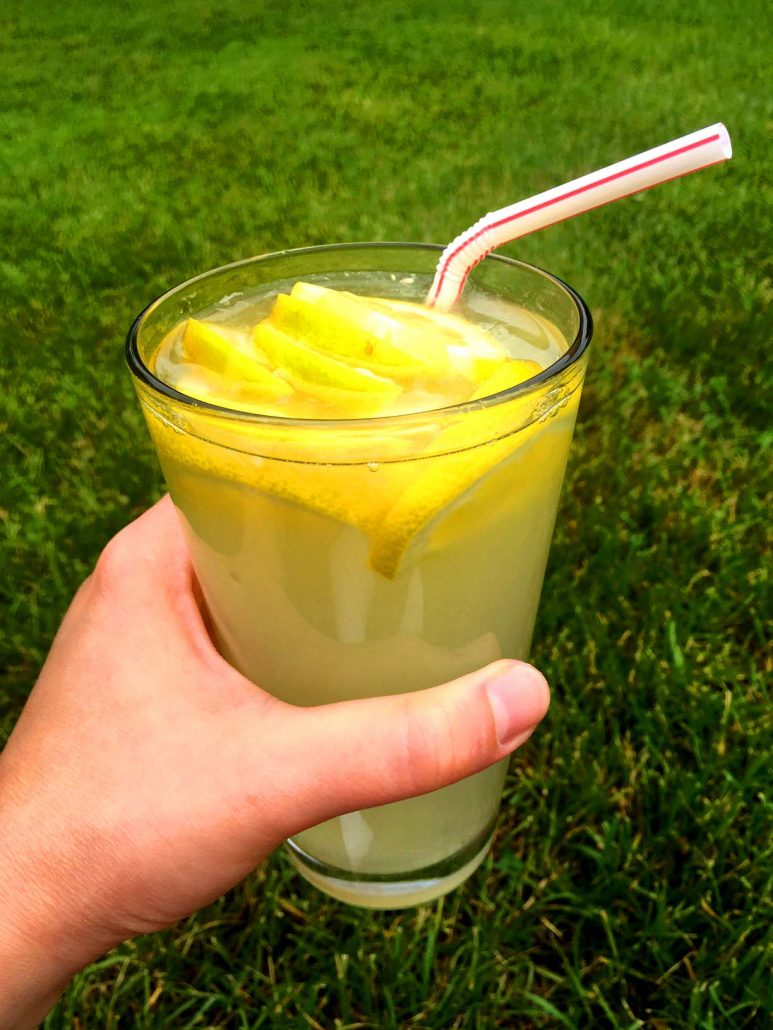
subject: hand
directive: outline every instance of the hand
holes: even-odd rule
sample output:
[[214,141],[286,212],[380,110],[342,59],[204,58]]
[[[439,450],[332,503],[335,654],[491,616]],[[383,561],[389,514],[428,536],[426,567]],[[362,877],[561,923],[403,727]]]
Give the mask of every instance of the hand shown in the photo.
[[58,632],[46,664],[0,760],[0,899],[7,933],[0,944],[0,998],[11,997],[5,1024],[0,1001],[0,1026],[22,1025],[42,1015],[75,970],[127,937],[164,928],[211,901],[246,876],[287,836],[332,816],[430,791],[488,766],[522,743],[545,713],[550,695],[542,675],[521,662],[500,661],[451,683],[421,692],[310,708],[293,708],[265,693],[228,665],[213,647],[202,616],[196,582],[173,505],[167,497],[112,539],[76,596]]

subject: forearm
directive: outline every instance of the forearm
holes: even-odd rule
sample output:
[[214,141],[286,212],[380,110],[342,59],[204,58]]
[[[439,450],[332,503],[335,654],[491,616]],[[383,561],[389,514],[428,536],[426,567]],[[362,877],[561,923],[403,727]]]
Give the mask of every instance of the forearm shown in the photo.
[[11,855],[6,839],[0,845],[0,910],[2,914],[2,929],[0,933],[0,1030],[14,1030],[36,1026],[52,1007],[76,970],[89,959],[85,955],[82,963],[69,954],[62,927],[57,927],[55,918],[48,919],[46,926],[38,909],[41,901],[36,897],[37,887],[29,884],[18,860]]
[[44,823],[29,806],[18,798],[11,798],[8,781],[3,776],[3,764],[0,760],[0,1030],[18,1030],[36,1026],[53,1006],[75,972],[107,950],[97,939],[77,901],[73,885],[52,857],[56,851],[56,841],[48,838]]
[[23,935],[9,933],[6,925],[0,940],[0,1030],[24,1030],[37,1026],[55,1004],[75,970],[65,972],[56,965],[51,956],[42,956]]

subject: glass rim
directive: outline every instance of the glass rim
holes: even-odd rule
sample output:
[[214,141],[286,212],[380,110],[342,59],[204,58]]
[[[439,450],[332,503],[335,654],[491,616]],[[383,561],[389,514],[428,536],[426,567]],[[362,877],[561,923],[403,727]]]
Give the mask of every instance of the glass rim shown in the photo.
[[272,252],[242,259],[203,272],[176,285],[154,299],[135,318],[126,337],[125,358],[130,371],[138,380],[162,396],[195,412],[249,424],[297,427],[335,428],[377,426],[432,417],[453,416],[496,406],[544,387],[578,362],[590,345],[593,329],[592,315],[585,301],[570,285],[557,276],[538,266],[499,254],[488,254],[480,264],[499,263],[537,273],[563,290],[574,304],[579,317],[578,329],[574,339],[567,349],[555,362],[523,382],[487,397],[414,412],[339,419],[306,418],[264,414],[232,408],[184,394],[157,377],[147,366],[140,355],[139,336],[143,325],[149,315],[164,302],[196,283],[222,272],[282,257],[300,257],[304,255],[345,250],[363,250],[381,248],[443,252],[444,245],[399,241],[373,241],[315,245]]

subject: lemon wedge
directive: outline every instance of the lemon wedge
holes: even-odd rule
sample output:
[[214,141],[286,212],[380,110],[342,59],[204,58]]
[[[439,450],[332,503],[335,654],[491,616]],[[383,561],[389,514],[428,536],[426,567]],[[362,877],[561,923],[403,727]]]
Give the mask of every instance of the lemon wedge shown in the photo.
[[253,337],[256,347],[265,354],[270,363],[282,369],[283,374],[296,389],[317,398],[340,404],[344,418],[347,414],[347,404],[359,407],[364,399],[376,406],[388,405],[400,394],[401,388],[393,381],[378,375],[367,368],[356,368],[318,351],[279,329],[269,320],[264,320],[256,326]]
[[470,383],[479,384],[509,359],[510,355],[503,345],[478,326],[454,314],[441,312],[420,304],[386,298],[367,298],[369,304],[389,314],[401,325],[403,338],[408,346],[408,340],[416,340],[417,349],[428,346],[429,341],[440,345],[445,354],[448,370],[467,379]]
[[[511,359],[500,366],[486,378],[472,395],[471,400],[477,400],[490,397],[522,384],[539,373],[542,369],[537,362],[526,359]],[[493,418],[494,409],[490,409]]]
[[[216,403],[220,400],[226,400],[243,384],[248,384],[250,395],[255,395],[255,399],[275,399],[292,394],[292,388],[267,365],[254,347],[250,348],[249,341],[233,330],[221,329],[205,322],[190,318],[186,322],[182,337],[182,354],[190,362],[216,375],[212,382],[201,380],[205,385],[199,388],[199,394]],[[201,394],[201,388],[206,388],[206,394]]]
[[434,382],[440,389],[448,376],[460,376],[477,385],[510,357],[505,348],[482,329],[455,315],[438,312],[419,304],[387,298],[365,297],[304,282],[294,284],[290,295],[278,295],[270,318],[277,327],[315,348],[348,362],[400,381],[418,378]]
[[[531,428],[527,423],[532,399],[525,397],[465,415],[434,437],[425,459],[426,471],[417,473],[386,513],[373,537],[369,560],[371,567],[389,579],[394,579],[403,565],[407,554],[429,535],[439,521],[468,494],[484,477],[525,443]],[[479,399],[496,394],[526,381],[540,370],[536,362],[513,359],[500,368],[479,387],[472,399]],[[471,432],[478,439],[489,438],[486,442],[470,447]]]
[[417,334],[390,310],[380,307],[374,300],[308,283],[296,283],[290,295],[278,295],[270,319],[276,327],[316,349],[351,365],[368,368],[374,373],[400,381],[430,375],[442,378],[448,374],[450,366],[446,345],[437,335]]

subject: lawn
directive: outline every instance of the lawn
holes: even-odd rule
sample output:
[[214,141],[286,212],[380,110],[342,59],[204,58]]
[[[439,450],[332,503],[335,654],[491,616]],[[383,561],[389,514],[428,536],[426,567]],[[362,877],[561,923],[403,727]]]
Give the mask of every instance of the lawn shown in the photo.
[[485,212],[715,121],[726,121],[736,146],[733,162],[597,211],[504,249],[570,281],[592,305],[597,331],[532,654],[553,685],[553,707],[543,727],[513,761],[494,851],[466,888],[429,907],[370,915],[326,900],[297,878],[280,854],[221,900],[166,933],[129,942],[78,975],[45,1027],[511,1028],[515,1027],[716,1028],[764,1026],[771,1007],[771,723],[764,692],[771,665],[764,627],[770,604],[769,526],[770,407],[770,282],[765,280],[765,142],[771,119],[762,0],[603,0],[374,2],[195,0],[118,5],[5,0],[0,19],[4,98],[0,111],[1,479],[0,737],[12,727],[72,594],[108,538],[164,490],[121,354],[131,318],[161,290],[207,268],[256,253],[311,243],[374,239],[446,241]]

